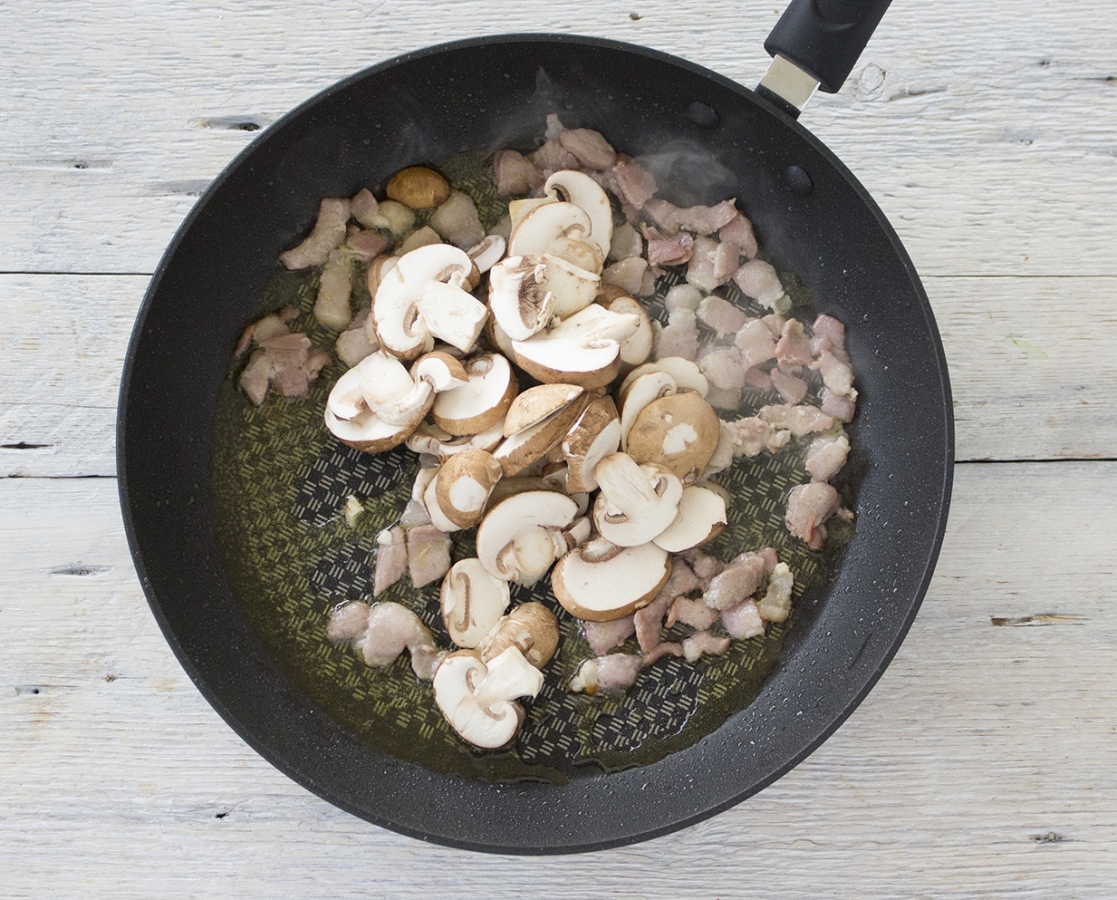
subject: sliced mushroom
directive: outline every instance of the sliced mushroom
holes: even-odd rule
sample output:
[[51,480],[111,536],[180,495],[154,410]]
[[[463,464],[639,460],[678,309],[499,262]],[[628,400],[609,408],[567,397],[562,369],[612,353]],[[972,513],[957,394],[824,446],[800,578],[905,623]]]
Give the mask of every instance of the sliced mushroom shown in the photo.
[[676,516],[668,527],[653,539],[654,543],[670,553],[679,553],[706,543],[721,533],[728,523],[725,498],[718,492],[701,486],[693,485],[683,489]]
[[387,424],[396,425],[410,425],[413,430],[426,414],[434,401],[433,379],[445,380],[446,368],[444,361],[437,358],[431,359],[424,370],[424,377],[417,382],[399,360],[381,351],[376,351],[361,362],[364,372],[360,385],[360,390],[370,411]]
[[567,468],[564,489],[571,494],[595,491],[598,485],[593,473],[598,463],[620,447],[621,429],[617,410],[611,396],[594,398],[571,427],[561,445]]
[[477,530],[476,543],[477,556],[486,570],[494,577],[527,585],[534,584],[569,547],[562,533],[573,523],[578,511],[576,502],[563,494],[552,491],[529,490],[511,495],[489,509]]
[[510,436],[539,423],[561,410],[585,392],[581,386],[555,383],[536,386],[520,393],[513,401],[505,417],[504,434]]
[[536,206],[514,227],[508,245],[508,255],[537,257],[549,253],[595,274],[600,273],[603,266],[605,254],[597,244],[588,239],[593,226],[590,217],[585,211],[571,203],[551,202]]
[[466,558],[453,565],[441,584],[440,604],[443,621],[451,640],[461,648],[479,648],[497,627],[510,602],[509,584],[489,574],[476,558]]
[[664,466],[687,484],[693,483],[706,467],[717,446],[720,433],[720,422],[714,409],[696,393],[684,392],[663,397],[648,404],[637,417],[627,437],[626,451],[639,463],[657,463]]
[[542,420],[507,437],[496,449],[493,454],[502,466],[505,477],[513,476],[543,457],[562,440],[581,413],[589,398],[582,394],[575,402],[570,402]]
[[436,425],[425,422],[421,422],[412,434],[406,438],[408,448],[417,453],[433,455],[442,462],[454,455],[471,450],[482,450],[491,451],[497,447],[503,438],[503,419],[500,418],[486,429],[475,434],[456,436],[448,433]]
[[451,520],[442,507],[439,498],[438,484],[441,473],[441,469],[434,470],[434,476],[428,480],[422,494],[422,501],[426,509],[432,525],[445,534],[451,534],[461,530],[462,526]]
[[666,469],[656,465],[640,466],[626,453],[615,453],[606,457],[597,466],[594,473],[600,492],[594,506],[594,523],[602,537],[618,546],[631,547],[643,544],[654,539],[675,520],[683,490],[681,481]]
[[552,329],[536,335],[528,341],[513,341],[513,351],[517,363],[535,378],[547,383],[562,382],[580,385],[588,390],[607,385],[616,377],[619,367],[619,343],[635,332],[639,324],[636,316],[613,313],[594,303],[559,323]]
[[[559,642],[559,625],[554,613],[539,602],[529,602],[516,607],[507,615],[500,619],[485,640],[481,652],[483,661],[487,662],[512,646],[516,647],[533,666],[542,669],[553,656]],[[507,583],[501,582],[507,592]]]
[[479,242],[468,248],[466,252],[474,261],[480,274],[485,274],[503,258],[506,250],[506,238],[499,234],[493,233],[488,235]]
[[575,617],[591,621],[611,621],[626,617],[651,602],[670,576],[673,558],[665,551],[651,543],[629,548],[617,547],[600,536],[565,554],[558,562],[551,577],[552,589],[560,604]]
[[436,494],[439,509],[452,523],[461,528],[469,528],[480,521],[492,490],[502,476],[501,465],[492,454],[481,450],[471,450],[450,457],[438,472]]
[[573,170],[560,170],[550,176],[544,186],[546,195],[571,203],[585,211],[590,218],[591,226],[585,237],[597,246],[601,253],[603,259],[609,254],[613,229],[612,208],[608,197],[600,185],[589,175]]
[[545,197],[531,198],[514,199],[509,202],[509,235],[529,213],[540,206],[555,202],[552,198]]
[[504,416],[518,391],[518,384],[507,359],[499,354],[485,354],[466,361],[464,367],[468,380],[466,384],[453,391],[442,394],[435,398],[432,413],[435,422],[443,431],[456,436],[477,434],[485,431],[495,422]]
[[511,340],[526,340],[546,327],[554,315],[554,297],[541,280],[545,269],[532,257],[515,256],[507,258],[492,268],[490,275],[489,305],[494,319]]
[[[375,353],[348,372],[335,384],[327,401],[324,417],[327,428],[342,442],[364,452],[377,453],[391,449],[406,440],[415,430],[426,411],[420,407],[415,413],[416,418],[396,424],[386,422],[368,408],[359,389],[370,363],[366,365]],[[359,404],[354,397],[354,384],[361,399]]]
[[638,366],[627,375],[619,387],[622,396],[635,379],[650,372],[663,372],[670,375],[676,383],[678,390],[692,390],[705,398],[709,389],[709,382],[696,363],[683,357],[671,356],[648,362]]
[[524,696],[534,697],[543,685],[543,674],[528,662],[516,648],[511,647],[485,665],[474,651],[466,650],[446,655],[434,676],[433,691],[436,704],[453,729],[469,743],[487,750],[503,746],[513,739],[524,717],[522,706],[514,702],[516,698]]
[[482,331],[489,312],[486,306],[457,284],[435,281],[428,284],[418,301],[418,309],[426,326],[431,334],[466,353],[471,352]]
[[638,320],[637,330],[622,341],[619,354],[622,363],[628,366],[638,366],[644,363],[651,354],[654,344],[654,329],[642,303],[627,295],[618,297],[604,305],[611,311],[617,313],[634,315]]
[[639,414],[645,407],[656,399],[676,393],[677,385],[675,381],[669,374],[659,371],[651,371],[634,380],[618,393],[621,408],[620,427],[622,448],[626,447],[628,435]]

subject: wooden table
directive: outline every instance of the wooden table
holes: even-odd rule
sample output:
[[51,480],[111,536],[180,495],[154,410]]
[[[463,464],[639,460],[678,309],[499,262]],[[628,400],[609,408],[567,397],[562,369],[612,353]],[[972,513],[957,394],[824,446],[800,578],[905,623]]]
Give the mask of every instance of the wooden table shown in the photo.
[[1106,0],[895,3],[841,95],[817,97],[802,119],[854,170],[889,216],[920,270],[946,343],[956,402],[958,463],[951,520],[935,579],[908,639],[875,690],[839,732],[801,766],[756,797],[700,825],[638,846],[570,858],[500,858],[443,849],[379,829],[329,806],[270,767],[232,733],[186,678],[155,625],[131,565],[116,500],[113,429],[120,369],[134,316],[158,259],[198,194],[258,129],[338,78],[402,51],[453,38],[503,31],[575,31],[637,42],[687,57],[752,86],[768,62],[760,46],[783,4],[645,0],[569,3],[395,2],[236,3],[8,0],[0,9],[0,459],[0,895],[7,897],[628,897],[1112,897],[1117,889],[1117,627],[1114,524],[1117,506],[1117,25]]

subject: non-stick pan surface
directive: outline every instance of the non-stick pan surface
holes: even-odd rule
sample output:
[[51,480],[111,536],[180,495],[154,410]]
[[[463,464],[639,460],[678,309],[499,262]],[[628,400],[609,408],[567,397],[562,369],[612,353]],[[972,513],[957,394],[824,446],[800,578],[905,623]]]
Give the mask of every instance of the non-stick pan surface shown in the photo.
[[[357,816],[418,838],[461,847],[511,853],[556,853],[621,845],[674,830],[724,810],[773,782],[825,740],[865,696],[897,650],[924,597],[944,532],[952,475],[953,429],[945,361],[930,307],[910,261],[881,212],[848,170],[808,131],[740,86],[695,65],[643,48],[581,37],[529,35],[466,41],[413,53],[373,67],[323,92],[275,124],[238,157],[200,199],[162,260],[138,317],[124,372],[118,434],[121,497],[134,561],[155,615],[184,667],[213,706],[250,745],[297,782]],[[346,196],[414,162],[438,160],[462,151],[533,145],[550,111],[559,111],[566,125],[596,127],[616,146],[634,155],[672,154],[680,204],[739,197],[778,267],[798,273],[820,308],[845,322],[861,398],[854,427],[857,530],[833,583],[803,597],[777,667],[755,702],[697,744],[651,765],[607,774],[594,767],[577,770],[566,785],[527,783],[499,786],[428,770],[372,751],[293,687],[268,655],[231,592],[215,537],[210,486],[215,406],[236,339],[277,267],[277,254],[309,226],[322,196]]]

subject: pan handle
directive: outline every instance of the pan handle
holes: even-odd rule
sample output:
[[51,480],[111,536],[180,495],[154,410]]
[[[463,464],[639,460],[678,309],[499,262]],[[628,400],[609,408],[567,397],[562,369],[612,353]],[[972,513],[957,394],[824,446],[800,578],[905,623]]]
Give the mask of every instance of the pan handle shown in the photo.
[[891,0],[792,0],[763,45],[766,51],[776,58],[757,91],[775,101],[795,116],[818,86],[823,92],[834,93],[840,89],[890,4]]

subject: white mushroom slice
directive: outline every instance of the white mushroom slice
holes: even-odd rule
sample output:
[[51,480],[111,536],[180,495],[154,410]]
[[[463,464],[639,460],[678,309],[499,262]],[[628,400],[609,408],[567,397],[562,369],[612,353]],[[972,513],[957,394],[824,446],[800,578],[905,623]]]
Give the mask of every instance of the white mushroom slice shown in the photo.
[[[473,260],[462,250],[443,243],[418,248],[402,256],[394,267],[381,277],[372,306],[371,320],[380,346],[394,357],[409,360],[433,349],[435,335],[458,347],[463,326],[479,318],[478,334],[488,310],[461,288],[474,286],[478,277]],[[442,333],[449,332],[455,340]],[[443,287],[432,289],[436,283]]]
[[506,438],[496,449],[493,455],[501,464],[505,477],[513,476],[543,457],[562,440],[584,408],[585,402],[577,401],[568,404],[549,416],[529,427],[525,428]]
[[594,523],[602,537],[614,544],[626,547],[638,546],[654,539],[675,520],[683,490],[680,480],[664,468],[657,466],[640,466],[625,453],[613,453],[599,463],[594,473],[601,491],[594,505]]
[[509,256],[528,256],[537,257],[547,253],[561,258],[593,273],[600,273],[603,266],[605,253],[597,245],[588,240],[592,225],[591,219],[585,211],[571,203],[553,202],[535,207],[514,227],[508,243]]
[[589,175],[573,170],[561,170],[551,175],[544,184],[545,192],[548,196],[571,203],[585,211],[590,217],[591,227],[586,237],[601,250],[603,258],[608,255],[612,239],[613,225],[611,204],[607,195],[600,185]]
[[345,420],[353,419],[369,408],[360,389],[360,385],[367,367],[362,369],[363,364],[359,363],[342,375],[334,385],[329,395],[327,402],[328,407],[338,419]]
[[472,450],[451,456],[439,471],[437,479],[436,496],[439,509],[451,522],[460,528],[469,528],[480,521],[492,490],[502,476],[501,464],[488,451]]
[[498,675],[490,681],[488,677],[490,667],[480,660],[475,652],[467,650],[445,656],[434,677],[433,690],[436,704],[451,726],[466,741],[481,748],[494,749],[503,746],[513,739],[524,717],[523,708],[513,700],[520,696],[535,696],[543,682],[542,674],[527,662],[515,648],[509,648],[505,653],[518,655],[524,666],[535,674],[531,675],[513,659],[509,664],[502,655],[489,664],[498,669]]
[[639,324],[636,331],[621,342],[620,355],[621,362],[628,366],[638,366],[646,361],[651,354],[654,344],[654,329],[642,303],[629,296],[619,296],[606,305],[609,310],[616,313],[636,315]]
[[454,284],[435,281],[427,285],[418,301],[418,309],[429,333],[466,353],[471,351],[482,331],[489,312],[487,307],[465,290]]
[[536,386],[520,393],[512,402],[505,417],[504,434],[510,436],[539,423],[561,410],[585,392],[581,386],[555,383]]
[[355,417],[345,420],[338,418],[327,405],[324,418],[327,428],[342,442],[360,451],[374,453],[386,451],[404,442],[415,429],[416,423],[405,425],[392,425],[384,422],[367,409]]
[[509,235],[529,213],[540,206],[555,202],[552,198],[546,197],[530,198],[516,199],[509,201]]
[[399,360],[379,350],[362,361],[363,373],[360,390],[370,411],[385,423],[392,425],[410,425],[412,430],[426,414],[434,400],[434,390],[429,380],[415,381],[407,369]]
[[504,257],[507,243],[505,237],[499,234],[493,233],[488,235],[478,243],[467,249],[467,253],[473,260],[478,270],[482,274],[488,271]]
[[704,487],[691,485],[685,488],[679,503],[677,515],[671,524],[652,540],[667,552],[676,553],[704,544],[720,534],[727,524],[726,502],[722,495]]
[[565,489],[572,494],[594,491],[598,485],[593,473],[598,463],[607,456],[617,451],[621,437],[621,428],[617,410],[612,397],[604,396],[593,399],[579,417],[569,431],[561,446],[567,465]]
[[676,393],[677,387],[676,383],[670,375],[661,371],[651,371],[637,378],[619,392],[619,397],[621,404],[620,425],[622,449],[626,447],[628,435],[639,414],[645,407],[656,399]]
[[489,306],[493,317],[507,336],[513,340],[526,340],[546,327],[554,315],[554,296],[540,281],[545,270],[533,257],[513,256],[502,261],[490,271]]
[[432,410],[435,423],[448,434],[457,436],[477,434],[485,431],[504,416],[516,395],[518,385],[508,360],[499,354],[485,354],[464,362],[464,367],[468,380],[465,385],[436,397]]
[[709,389],[709,382],[696,363],[682,357],[670,356],[654,361],[650,361],[638,366],[627,375],[621,384],[620,392],[622,396],[630,384],[637,378],[649,372],[665,372],[673,378],[679,391],[687,390],[694,391],[705,399]]
[[456,454],[470,450],[485,450],[490,452],[497,447],[503,438],[503,419],[500,418],[485,430],[476,434],[459,436],[451,435],[436,425],[423,422],[415,429],[413,434],[407,437],[407,445],[413,452],[431,454],[443,461]]
[[551,578],[552,589],[560,604],[575,617],[590,621],[611,621],[626,617],[651,602],[670,576],[673,558],[665,551],[651,543],[629,548],[617,547],[600,536],[564,555],[557,563]]
[[435,350],[419,358],[412,366],[410,373],[415,382],[426,381],[436,393],[451,391],[468,384],[468,373],[460,361],[445,351]]
[[[381,281],[398,264],[398,256],[384,254],[377,257],[369,263],[366,275],[367,286],[370,297],[375,297]],[[378,345],[378,340],[375,333],[374,322],[370,314],[366,321],[365,328],[369,342]]]
[[720,435],[720,421],[712,407],[696,393],[684,392],[666,396],[651,402],[639,413],[627,437],[626,452],[640,463],[657,463],[664,466],[687,484],[693,483],[702,473],[716,449]]
[[[487,662],[504,652],[509,647],[516,647],[533,666],[541,670],[553,656],[559,642],[559,627],[556,617],[547,607],[537,602],[529,602],[516,607],[506,616],[502,617],[485,639],[481,649],[482,660]],[[507,584],[500,582],[507,592]]]
[[592,303],[601,286],[601,280],[599,275],[551,253],[545,253],[537,259],[543,271],[536,276],[539,281],[553,295],[553,313],[563,319],[567,318]]
[[640,323],[634,315],[613,313],[594,303],[559,323],[554,329],[540,333],[527,341],[513,341],[513,350],[516,362],[530,374],[545,383],[561,382],[577,384],[589,390],[606,385],[615,378],[619,367],[619,343],[636,331]]
[[[543,575],[557,556],[567,549],[562,533],[577,516],[577,505],[574,500],[558,492],[533,490],[513,494],[489,509],[477,530],[476,543],[477,556],[486,570],[495,577],[508,581],[536,580]],[[551,544],[548,552],[547,541]]]
[[451,640],[461,648],[479,648],[498,625],[510,602],[508,583],[490,575],[476,558],[467,558],[456,563],[445,576],[441,586],[440,603],[443,621]]
[[458,525],[448,517],[441,507],[438,495],[438,482],[442,469],[438,469],[423,491],[422,500],[431,520],[431,524],[440,531],[446,534],[450,534],[461,530],[462,526]]

